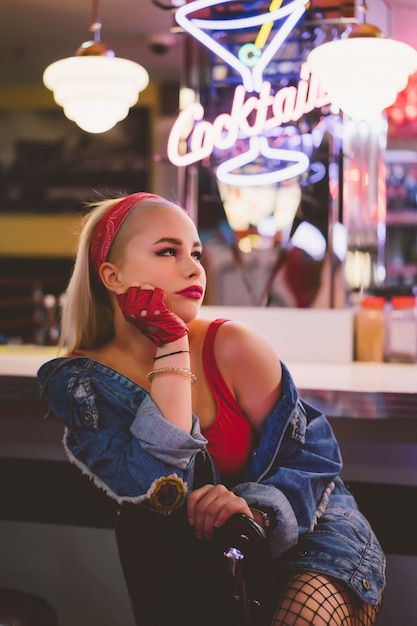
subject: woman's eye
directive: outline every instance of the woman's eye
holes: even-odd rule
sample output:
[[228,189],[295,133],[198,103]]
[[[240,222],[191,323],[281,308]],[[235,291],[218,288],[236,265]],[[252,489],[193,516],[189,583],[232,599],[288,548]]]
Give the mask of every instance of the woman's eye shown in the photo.
[[177,252],[175,248],[164,248],[166,249],[159,250],[156,254],[159,256],[176,256]]
[[[171,256],[175,257],[178,256],[178,251],[176,248],[168,247],[170,248],[165,248],[160,250],[156,252],[157,256],[162,256],[160,257],[166,256],[170,257]],[[201,250],[197,250],[193,252],[192,253],[193,258],[194,258],[199,261],[202,259],[203,254]]]

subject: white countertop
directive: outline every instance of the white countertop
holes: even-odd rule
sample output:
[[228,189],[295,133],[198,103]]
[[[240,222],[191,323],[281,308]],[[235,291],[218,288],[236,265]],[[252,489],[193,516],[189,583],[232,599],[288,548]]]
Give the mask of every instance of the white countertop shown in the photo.
[[[348,362],[336,363],[316,362],[318,363],[284,360],[290,370],[298,387],[304,389],[335,390],[383,392],[417,393],[417,364],[371,363]],[[30,346],[0,346],[0,375],[35,376],[38,369],[43,363],[57,356],[57,348]]]
[[314,364],[294,362],[286,364],[290,369],[297,387],[305,389],[336,390],[376,392],[417,393],[417,364],[378,363],[358,362],[329,364],[323,363]]

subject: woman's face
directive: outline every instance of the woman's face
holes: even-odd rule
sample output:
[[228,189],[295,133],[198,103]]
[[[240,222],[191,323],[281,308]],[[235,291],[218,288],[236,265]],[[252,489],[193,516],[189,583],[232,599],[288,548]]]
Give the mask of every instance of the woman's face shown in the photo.
[[188,323],[196,316],[202,302],[206,286],[206,275],[201,263],[202,247],[197,230],[193,222],[181,208],[160,206],[143,209],[139,211],[130,225],[133,234],[126,245],[122,259],[117,263],[119,279],[122,285],[122,291],[133,285],[150,285],[161,288],[165,293],[167,306]]

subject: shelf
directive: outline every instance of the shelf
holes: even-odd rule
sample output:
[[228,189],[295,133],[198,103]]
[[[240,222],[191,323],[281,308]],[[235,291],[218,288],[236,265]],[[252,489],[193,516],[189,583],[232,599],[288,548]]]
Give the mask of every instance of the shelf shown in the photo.
[[387,276],[391,278],[405,278],[414,279],[417,274],[417,264],[404,264],[400,266],[388,265],[387,268]]
[[396,210],[392,210],[388,209],[386,216],[386,224],[390,226],[414,225],[417,226],[417,210],[411,209]]

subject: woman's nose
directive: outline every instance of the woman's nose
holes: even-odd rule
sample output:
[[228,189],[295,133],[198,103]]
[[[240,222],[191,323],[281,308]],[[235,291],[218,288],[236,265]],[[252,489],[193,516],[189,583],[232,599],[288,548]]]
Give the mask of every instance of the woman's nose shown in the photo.
[[188,276],[191,277],[195,276],[199,276],[203,270],[201,263],[193,257],[190,257],[187,264],[186,271]]

